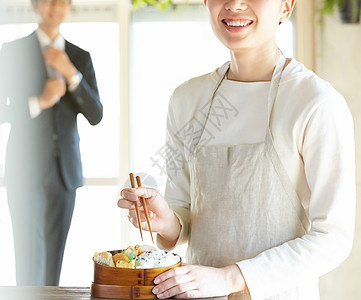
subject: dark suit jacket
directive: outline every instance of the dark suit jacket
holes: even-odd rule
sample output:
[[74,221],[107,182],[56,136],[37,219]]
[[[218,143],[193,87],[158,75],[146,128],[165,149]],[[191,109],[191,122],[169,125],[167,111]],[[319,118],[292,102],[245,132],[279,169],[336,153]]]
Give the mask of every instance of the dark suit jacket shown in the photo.
[[54,107],[45,110],[37,117],[31,120],[28,105],[29,97],[38,96],[42,93],[46,81],[48,77],[40,45],[35,32],[28,36],[4,45],[0,54],[0,123],[10,122],[11,129],[7,147],[5,179],[6,185],[15,184],[19,185],[23,182],[30,182],[36,184],[41,184],[48,180],[47,174],[56,157],[58,167],[66,189],[73,190],[82,185],[82,170],[79,146],[79,138],[77,126],[77,117],[79,113],[83,114],[90,124],[94,125],[100,122],[102,118],[103,110],[99,97],[93,65],[89,53],[66,41],[65,46],[65,51],[74,65],[82,74],[83,78],[78,88],[73,92],[67,92]]

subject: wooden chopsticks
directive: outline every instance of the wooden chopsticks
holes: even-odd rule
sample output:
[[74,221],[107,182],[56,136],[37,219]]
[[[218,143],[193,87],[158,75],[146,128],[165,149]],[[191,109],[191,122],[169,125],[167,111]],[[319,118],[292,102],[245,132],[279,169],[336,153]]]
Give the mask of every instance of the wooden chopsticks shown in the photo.
[[[142,204],[147,221],[148,226],[153,244],[154,244],[154,241],[151,227],[151,223],[150,223],[148,211],[145,199],[142,197],[140,197],[140,200]],[[137,200],[135,203],[136,212],[139,228],[142,241],[143,241],[143,238],[141,225],[139,207]],[[135,184],[133,172],[129,174],[132,189],[133,188],[135,188]],[[138,187],[139,187],[143,186],[141,184],[140,177],[138,176],[136,176]]]
[[[140,197],[141,202],[144,209],[145,214],[147,221],[148,226],[150,233],[153,244],[154,244],[153,236],[150,222],[149,217],[148,211],[145,199],[142,197]],[[136,176],[136,180],[137,180],[138,187],[139,187],[143,186],[141,184],[140,177],[138,176]]]
[[[142,241],[143,241],[143,238],[141,225],[139,209],[138,201],[136,201],[135,204],[136,212],[138,223],[139,228]],[[134,177],[133,173],[131,173],[129,174],[131,185],[131,187],[133,188],[137,187],[135,185]]]

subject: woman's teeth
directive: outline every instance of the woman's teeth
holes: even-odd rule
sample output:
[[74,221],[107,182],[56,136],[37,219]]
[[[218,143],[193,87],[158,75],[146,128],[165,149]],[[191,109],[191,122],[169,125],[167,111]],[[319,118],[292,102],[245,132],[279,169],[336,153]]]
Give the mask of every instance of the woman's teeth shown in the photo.
[[250,24],[250,22],[248,21],[228,21],[230,22],[226,22],[224,23],[228,26],[237,27],[244,27]]

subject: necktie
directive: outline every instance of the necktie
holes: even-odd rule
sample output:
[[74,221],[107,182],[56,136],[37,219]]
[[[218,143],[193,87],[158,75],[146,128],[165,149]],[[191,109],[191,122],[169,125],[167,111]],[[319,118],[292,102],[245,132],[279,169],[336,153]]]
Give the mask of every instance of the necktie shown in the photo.
[[[50,65],[46,64],[46,67],[49,78],[57,78],[63,80],[65,83],[65,78],[53,67]],[[44,47],[43,51],[45,52],[47,48],[52,46],[54,45],[50,44],[49,45]],[[57,101],[58,102],[60,101],[60,97]]]
[[[64,77],[59,73],[56,69],[49,65],[46,65],[47,71],[49,78],[57,78],[62,80],[65,81]],[[51,44],[48,44],[50,45],[44,47],[44,52],[50,47],[55,47]]]

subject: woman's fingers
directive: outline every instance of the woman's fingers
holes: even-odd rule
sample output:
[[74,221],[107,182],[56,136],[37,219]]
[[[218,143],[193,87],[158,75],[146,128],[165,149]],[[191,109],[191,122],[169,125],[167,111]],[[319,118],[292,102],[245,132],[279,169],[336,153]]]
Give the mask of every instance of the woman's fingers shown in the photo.
[[196,283],[192,281],[190,282],[184,282],[184,283],[172,286],[171,288],[159,294],[157,294],[157,298],[162,299],[167,299],[171,297],[180,298],[197,298],[198,294],[199,294],[197,290],[196,289]]
[[[139,226],[138,221],[136,217],[132,217],[128,216],[129,221],[131,222],[134,227],[139,228]],[[145,230],[149,231],[149,229],[148,225],[146,221],[141,221],[141,226],[143,230]]]
[[[137,200],[140,214],[140,220],[142,229],[149,230],[148,223],[144,212],[144,208],[142,204],[141,197],[145,200],[150,221],[151,222],[152,232],[161,232],[167,236],[178,236],[180,232],[173,232],[173,231],[180,229],[179,221],[174,219],[175,217],[173,211],[169,207],[166,201],[156,189],[144,187],[137,188],[129,188],[123,189],[120,193],[122,198],[118,200],[118,207],[129,210],[129,219],[134,226],[138,227],[139,225],[134,211],[136,202]],[[175,230],[173,228],[172,222],[175,222]]]
[[134,209],[135,205],[135,201],[130,201],[126,199],[122,198],[120,199],[119,199],[117,204],[118,206],[119,207],[123,209]]
[[[140,208],[139,210],[140,216],[140,221],[146,223],[147,221],[144,210]],[[129,209],[128,214],[128,218],[137,218],[136,210],[133,208],[134,209]],[[151,221],[154,217],[155,216],[154,213],[150,212],[148,212],[149,216],[149,218]]]
[[124,199],[131,201],[135,201],[139,199],[139,196],[137,192],[136,193],[137,189],[133,189],[129,188],[130,189],[126,188],[128,189],[123,189],[120,194]]
[[158,191],[154,189],[142,187],[138,188],[127,188],[122,190],[120,194],[122,198],[118,200],[118,205],[120,208],[127,209],[131,209],[135,208],[135,206],[134,202],[138,201],[139,205],[140,208],[143,209],[140,199],[140,197],[147,199],[147,203],[149,200],[154,198],[158,193]]
[[118,206],[121,208],[126,209],[130,209],[134,208],[134,202],[140,200],[140,197],[147,197],[155,193],[152,191],[148,191],[148,188],[140,187],[142,188],[129,188],[123,189],[120,193],[120,194],[122,198],[118,200]]
[[169,279],[176,277],[174,276],[179,276],[187,274],[189,272],[188,265],[184,265],[186,266],[183,266],[171,269],[159,275],[154,279],[154,283],[157,284],[159,284],[162,288],[161,284]]
[[140,187],[136,188],[126,188],[121,191],[120,195],[124,198],[128,200],[134,201],[142,197],[146,199],[153,197],[155,197],[158,193],[158,191],[157,190],[153,188],[143,187]]
[[156,277],[153,283],[157,284],[152,291],[157,297],[162,299],[170,297],[183,298],[195,298],[215,296],[222,296],[227,295],[233,292],[232,287],[232,283],[229,282],[229,270],[234,267],[233,265],[229,268],[215,268],[203,266],[189,265],[185,265],[168,271]]
[[155,284],[160,283],[155,287],[153,288],[152,292],[159,298],[167,298],[182,294],[187,293],[191,291],[196,287],[192,279],[192,276],[189,276],[188,271],[188,267],[180,267],[172,269],[156,277],[154,281]]

